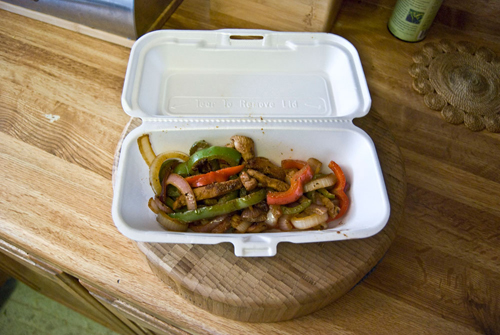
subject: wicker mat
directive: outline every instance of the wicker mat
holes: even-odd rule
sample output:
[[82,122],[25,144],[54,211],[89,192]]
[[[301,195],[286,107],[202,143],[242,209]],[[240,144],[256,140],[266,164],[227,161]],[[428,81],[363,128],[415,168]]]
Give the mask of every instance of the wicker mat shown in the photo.
[[426,106],[433,110],[440,111],[443,119],[452,124],[464,124],[470,131],[481,131],[485,129],[491,132],[500,132],[500,57],[486,47],[478,47],[472,43],[464,41],[456,42],[448,40],[442,40],[438,43],[426,43],[422,49],[413,56],[413,63],[408,71],[413,78],[413,87],[419,94],[423,95]]

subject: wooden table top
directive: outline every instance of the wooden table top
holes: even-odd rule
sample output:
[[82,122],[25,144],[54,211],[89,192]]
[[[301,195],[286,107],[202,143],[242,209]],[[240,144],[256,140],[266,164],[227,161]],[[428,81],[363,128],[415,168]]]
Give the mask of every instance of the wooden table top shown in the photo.
[[[165,287],[152,271],[134,243],[119,233],[113,223],[110,212],[112,197],[111,174],[116,145],[129,118],[121,109],[120,98],[130,49],[0,10],[0,181],[0,237],[75,276],[188,332],[225,334],[304,333],[456,334],[495,333],[500,331],[500,134],[468,131],[463,125],[456,126],[443,121],[439,113],[428,109],[412,87],[408,69],[412,62],[412,55],[426,43],[444,39],[469,41],[488,47],[500,56],[500,34],[490,25],[461,25],[451,19],[434,25],[424,43],[405,43],[391,36],[386,27],[394,0],[344,0],[332,32],[347,38],[358,49],[372,97],[372,108],[382,119],[400,147],[406,169],[408,188],[403,219],[390,249],[375,270],[361,283],[341,298],[320,311],[298,319],[277,323],[242,323],[218,317],[193,306]],[[185,0],[164,28],[189,29],[208,29],[237,27],[244,24],[229,17],[212,15],[204,0]],[[448,12],[472,16],[473,8],[461,8],[458,0],[452,0]],[[483,9],[475,11],[475,15],[487,15]]]

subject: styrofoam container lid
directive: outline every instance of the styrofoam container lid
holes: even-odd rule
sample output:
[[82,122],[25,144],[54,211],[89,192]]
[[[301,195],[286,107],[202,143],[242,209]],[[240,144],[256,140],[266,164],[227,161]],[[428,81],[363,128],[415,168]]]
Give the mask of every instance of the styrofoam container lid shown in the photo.
[[[355,48],[344,38],[328,33],[295,33],[258,30],[179,31],[161,30],[144,35],[133,45],[126,74],[122,97],[123,110],[131,116],[142,118],[143,124],[127,135],[122,144],[121,155],[116,174],[112,213],[116,226],[125,236],[138,241],[168,243],[194,243],[213,244],[228,242],[234,244],[236,256],[274,256],[278,242],[304,243],[369,237],[380,231],[388,221],[390,208],[386,190],[376,151],[371,139],[364,131],[353,125],[352,119],[366,115],[370,108],[371,100],[359,57]],[[349,196],[352,204],[340,225],[320,231],[266,232],[258,234],[211,234],[165,231],[157,222],[147,203],[153,192],[149,186],[148,169],[138,149],[137,138],[148,133],[156,153],[174,150],[188,152],[192,142],[203,139],[214,145],[225,145],[234,134],[249,136],[255,141],[256,155],[266,157],[278,163],[285,158],[306,159],[314,156],[326,165],[332,159],[342,167],[350,185]]]

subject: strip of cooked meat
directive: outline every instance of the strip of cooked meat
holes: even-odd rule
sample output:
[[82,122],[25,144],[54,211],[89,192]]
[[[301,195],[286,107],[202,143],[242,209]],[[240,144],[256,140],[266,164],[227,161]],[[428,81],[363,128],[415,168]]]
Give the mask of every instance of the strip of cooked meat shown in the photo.
[[231,142],[229,146],[234,148],[239,152],[241,153],[244,160],[247,161],[251,159],[255,156],[254,151],[254,143],[252,139],[248,137],[239,135],[235,135],[230,138]]
[[242,211],[241,216],[242,220],[245,220],[251,222],[261,222],[266,220],[267,216],[267,212],[264,211],[253,206],[250,206]]
[[281,192],[288,190],[289,186],[288,184],[280,180],[266,176],[265,174],[258,171],[252,169],[248,169],[247,172],[248,174],[256,179],[262,187],[269,187]]
[[247,172],[243,171],[240,175],[240,178],[243,184],[243,185],[247,191],[250,191],[254,189],[258,186],[258,181],[254,178],[249,176]]
[[257,157],[250,159],[247,163],[247,168],[256,170],[268,175],[274,178],[281,180],[285,180],[285,173],[284,169],[278,166],[273,163],[268,159],[264,157]]
[[[240,179],[238,178],[223,182],[219,182],[196,188],[193,188],[193,192],[197,201],[212,198],[226,194],[234,190],[240,189],[243,185]],[[173,209],[177,209],[187,204],[186,203],[185,196],[181,194],[173,204]]]

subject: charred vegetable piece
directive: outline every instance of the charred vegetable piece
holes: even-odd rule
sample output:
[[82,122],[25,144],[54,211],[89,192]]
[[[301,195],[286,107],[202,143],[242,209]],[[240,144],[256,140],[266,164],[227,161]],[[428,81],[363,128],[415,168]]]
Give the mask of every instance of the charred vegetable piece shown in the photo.
[[281,167],[284,169],[300,169],[307,165],[307,162],[300,160],[286,159],[281,161]]
[[269,192],[267,196],[267,203],[270,205],[276,204],[281,205],[285,205],[296,201],[302,196],[303,192],[303,185],[312,179],[313,175],[313,172],[310,166],[306,164],[305,166],[295,173],[291,180],[291,184],[288,190],[283,192]]
[[238,190],[235,190],[219,198],[218,203],[220,204],[225,203],[231,200],[238,198],[239,192]]
[[210,147],[210,144],[208,143],[204,140],[200,140],[200,141],[195,142],[190,149],[189,154],[190,156],[194,154],[196,152],[202,149],[205,149]]
[[188,183],[193,187],[198,187],[205,186],[211,184],[215,182],[223,182],[228,180],[230,176],[234,175],[238,173],[244,169],[244,165],[237,165],[239,166],[230,167],[211,172],[204,174],[187,177],[185,178]]
[[307,161],[307,162],[311,167],[313,170],[314,174],[316,174],[320,173],[322,167],[322,163],[318,160],[314,158],[309,158]]
[[340,210],[340,208],[335,205],[331,200],[321,194],[322,193],[317,192],[316,195],[317,199],[327,208],[329,217],[331,218],[335,218],[338,214]]
[[262,201],[266,198],[266,190],[263,189],[243,197],[228,201],[228,202],[211,206],[203,207],[199,208],[195,210],[190,210],[180,213],[174,213],[170,214],[171,217],[179,220],[183,222],[191,222],[203,219],[211,218],[243,209],[256,204]]
[[160,176],[162,167],[166,167],[163,164],[169,160],[174,159],[186,160],[188,157],[186,154],[178,152],[165,152],[155,157],[150,166],[149,172],[150,184],[153,190],[156,195],[160,194],[162,189],[161,184],[162,179],[163,181],[163,176]]
[[208,148],[200,150],[191,155],[189,159],[186,163],[187,168],[190,173],[192,173],[194,168],[198,162],[204,159],[209,160],[219,159],[227,162],[230,166],[234,166],[238,165],[241,159],[241,155],[236,149],[225,147],[213,146]]
[[158,223],[159,223],[166,229],[170,231],[180,231],[178,232],[186,231],[188,227],[188,224],[180,221],[171,217],[167,214],[164,212],[160,210],[157,215],[156,219]]
[[266,230],[267,228],[267,227],[266,223],[262,221],[263,222],[256,222],[249,226],[246,232],[247,233],[259,233]]
[[336,199],[335,194],[330,193],[329,191],[324,188],[322,189],[318,189],[317,191],[321,194],[329,199]]
[[230,215],[225,214],[221,215],[214,218],[201,220],[200,221],[189,224],[189,229],[190,229],[195,232],[200,232],[207,233],[211,232],[217,227],[223,223],[229,216]]
[[175,186],[183,196],[182,197],[189,210],[196,210],[197,206],[195,195],[192,189],[189,184],[185,181],[183,177],[174,173],[171,173],[166,181],[166,184]]
[[304,192],[308,192],[333,186],[336,182],[337,180],[334,174],[333,173],[318,178],[314,178],[313,180],[309,182],[304,185]]
[[308,207],[311,205],[312,201],[309,199],[305,197],[301,197],[299,205],[293,207],[281,206],[281,211],[282,209],[283,214],[294,215],[292,214],[297,214],[303,211]]
[[180,163],[178,160],[174,159],[166,159],[168,160],[164,161],[160,168],[159,175],[159,180],[161,184],[166,176],[168,179],[168,174],[170,174],[175,166],[179,164]]
[[334,188],[333,193],[339,201],[340,210],[335,219],[342,217],[346,212],[349,206],[349,199],[345,193],[344,188],[345,190],[346,182],[345,176],[340,166],[333,161],[331,161],[328,166],[334,173],[338,180]]
[[312,228],[327,221],[328,217],[328,213],[326,211],[322,213],[313,213],[307,216],[292,217],[290,220],[294,227],[301,230],[308,229]]
[[150,141],[149,135],[148,134],[144,134],[137,139],[137,141],[140,153],[147,165],[150,166],[154,159],[155,159],[156,155],[152,148]]
[[179,164],[175,167],[173,172],[182,176],[188,176],[189,174],[189,170],[186,162],[184,162]]
[[234,229],[239,233],[245,233],[247,230],[252,224],[252,222],[246,221],[242,219],[240,215],[236,214],[231,217],[231,224]]

